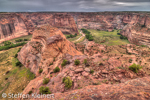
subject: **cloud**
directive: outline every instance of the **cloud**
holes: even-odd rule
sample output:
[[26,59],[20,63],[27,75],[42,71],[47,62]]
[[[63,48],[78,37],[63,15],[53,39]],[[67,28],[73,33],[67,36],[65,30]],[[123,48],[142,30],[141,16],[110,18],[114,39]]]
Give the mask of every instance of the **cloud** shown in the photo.
[[83,9],[88,9],[86,10],[91,9],[96,9],[98,10],[99,8],[99,11],[127,11],[125,10],[130,11],[141,11],[145,10],[146,11],[150,9],[149,4],[150,6],[150,1],[148,0],[142,0],[144,1],[138,0],[93,0],[89,1],[83,0],[79,2],[79,7]]
[[121,6],[149,6],[150,4],[150,2],[140,2],[142,3],[136,2],[114,2],[114,4]]
[[0,11],[126,11],[124,10],[131,11],[141,11],[145,10],[146,11],[150,10],[150,0],[0,0]]
[[71,5],[73,3],[71,2],[64,2],[60,4],[58,5]]

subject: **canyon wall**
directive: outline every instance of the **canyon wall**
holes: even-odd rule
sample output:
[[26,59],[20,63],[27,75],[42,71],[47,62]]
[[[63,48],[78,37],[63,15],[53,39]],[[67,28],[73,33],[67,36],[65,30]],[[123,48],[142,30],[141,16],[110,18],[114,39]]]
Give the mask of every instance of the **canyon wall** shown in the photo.
[[29,35],[28,34],[25,23],[24,22],[20,17],[15,14],[0,14],[0,42],[12,39],[18,37],[25,35]]
[[140,45],[150,45],[149,40],[149,36],[150,30],[149,32],[150,24],[150,14],[148,13],[128,12],[91,12],[87,13],[77,12],[67,12],[63,13],[47,12],[45,12],[40,13],[8,13],[0,14],[0,41],[4,41],[7,40],[24,35],[32,34],[32,33],[36,28],[42,26],[40,25],[48,24],[52,26],[56,27],[60,30],[65,34],[73,34],[77,33],[78,35],[78,29],[84,28],[89,29],[95,29],[107,31],[111,31],[115,29],[122,29],[121,34],[127,37],[130,42],[133,43]]
[[28,24],[28,26],[27,26],[30,30],[31,34],[32,32],[35,29],[33,28],[39,27],[44,24],[48,24],[54,27],[56,27],[60,30],[65,34],[73,34],[77,33],[78,35],[78,30],[75,22],[73,16],[69,15],[71,14],[63,13],[17,13],[25,19],[27,20]]
[[129,43],[133,43],[139,45],[145,45],[150,46],[150,38],[149,40],[150,36],[150,16],[146,15],[145,16],[141,15],[132,15],[131,21],[122,29],[121,34],[127,37],[129,38],[127,39],[131,42]]
[[139,45],[146,45],[150,46],[150,27],[150,13],[145,13],[121,12],[102,12],[100,13],[71,13],[74,17],[76,21],[77,25],[77,26],[80,30],[81,28],[92,29],[97,29],[107,31],[111,31],[115,29],[122,29],[121,34],[127,37],[130,43],[133,43]]

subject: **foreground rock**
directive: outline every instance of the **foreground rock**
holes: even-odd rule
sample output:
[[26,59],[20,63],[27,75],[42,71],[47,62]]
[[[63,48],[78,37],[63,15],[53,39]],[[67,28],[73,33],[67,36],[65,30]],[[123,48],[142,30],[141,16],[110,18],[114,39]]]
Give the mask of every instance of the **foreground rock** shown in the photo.
[[[50,26],[44,26],[34,31],[33,35],[32,40],[25,45],[21,50],[18,55],[18,58],[22,64],[26,67],[31,69],[31,71],[37,75],[38,75],[39,68],[40,69],[44,69],[44,71],[49,71],[48,70],[50,66],[51,69],[50,64],[54,61],[56,61],[64,57],[62,55],[66,53],[74,56],[75,55],[82,55],[82,53],[78,51],[74,48],[74,44],[67,40],[60,30],[57,29]],[[56,63],[54,67],[58,66],[57,65]],[[46,73],[48,72],[44,72]]]
[[[18,58],[25,67],[30,68],[31,71],[36,74],[36,78],[30,82],[24,90],[22,94],[28,94],[31,90],[33,94],[34,93],[40,93],[39,89],[41,86],[48,87],[51,92],[55,95],[55,99],[62,99],[66,100],[75,99],[87,100],[94,99],[98,100],[105,99],[111,100],[111,98],[118,99],[133,99],[132,93],[135,99],[139,96],[139,98],[144,100],[144,98],[149,99],[149,93],[148,95],[149,90],[146,90],[146,87],[149,86],[149,79],[147,80],[145,79],[149,78],[150,70],[149,61],[148,63],[150,52],[148,47],[142,47],[131,44],[115,46],[109,46],[93,43],[95,42],[88,42],[81,46],[77,43],[76,46],[66,39],[62,32],[56,28],[46,25],[39,28],[33,32],[33,36],[31,41],[24,46],[18,54]],[[139,73],[136,73],[129,69],[129,68],[133,63],[138,64],[143,67],[137,71]],[[71,83],[69,87],[70,88],[66,87],[66,83],[64,81],[67,77]],[[47,83],[43,85],[43,81],[45,78],[49,79]],[[146,96],[141,93],[141,88],[146,95]],[[143,79],[138,77],[144,77]],[[41,68],[43,70],[40,72]],[[138,86],[136,89],[136,85]]]
[[102,85],[92,86],[88,86],[82,89],[75,90],[64,93],[55,93],[55,99],[61,99],[68,100],[72,99],[79,100],[77,99],[84,100],[149,100],[150,98],[150,77],[143,77],[145,78],[140,78],[127,81],[124,83],[113,85]]

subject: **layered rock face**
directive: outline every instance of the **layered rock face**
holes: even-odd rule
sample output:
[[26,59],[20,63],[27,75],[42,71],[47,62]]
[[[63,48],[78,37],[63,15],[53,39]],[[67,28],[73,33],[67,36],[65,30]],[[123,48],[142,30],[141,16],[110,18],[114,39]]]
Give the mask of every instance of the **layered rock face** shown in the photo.
[[33,32],[35,29],[35,28],[45,24],[50,24],[50,25],[58,28],[65,34],[75,34],[75,33],[79,34],[78,31],[76,24],[73,17],[69,14],[65,13],[8,13],[4,14],[0,14],[0,35],[1,42],[4,41],[9,40],[14,38],[19,37],[23,35],[33,34]]
[[146,45],[150,46],[150,40],[149,42],[150,34],[149,36],[150,32],[150,25],[149,20],[150,22],[150,18],[149,16],[135,15],[133,16],[132,17],[132,18],[129,24],[125,26],[121,32],[121,34],[129,38],[127,39],[132,43],[139,45]]
[[[72,55],[72,56],[77,55],[82,55],[82,53],[81,53],[74,48],[75,47],[73,43],[69,42],[65,37],[61,31],[56,28],[52,27],[48,25],[47,25],[36,29],[33,33],[33,35],[32,40],[25,45],[21,50],[18,56],[18,58],[21,62],[23,64],[27,67],[31,69],[32,72],[38,75],[38,70],[41,68],[48,72],[49,65],[55,60],[62,58],[65,53]],[[58,65],[54,66],[55,67]]]
[[20,17],[15,14],[0,14],[0,42],[4,41],[18,37],[25,35],[29,35],[28,34],[25,23],[24,22]]
[[29,23],[27,23],[31,25],[27,27],[34,29],[33,28],[33,27],[42,26],[40,25],[46,24],[50,24],[52,26],[57,27],[60,31],[61,29],[62,33],[67,34],[73,34],[77,33],[78,35],[78,30],[75,22],[73,16],[69,15],[71,14],[63,13],[26,13],[24,14],[20,13],[20,16],[22,16],[27,19]]
[[96,29],[108,31],[112,31],[114,29],[122,29],[121,34],[129,38],[127,39],[132,43],[134,43],[138,45],[146,45],[150,46],[149,36],[150,32],[150,18],[149,13],[134,13],[116,12],[104,12],[102,13],[81,13],[71,14],[76,17],[77,26],[80,30],[81,28],[92,29]]
[[[150,24],[149,25],[150,20],[149,13],[142,13],[122,12],[101,12],[93,13],[95,12],[91,13],[11,13],[1,14],[1,25],[0,30],[1,36],[1,41],[9,40],[9,39],[17,37],[24,35],[28,34],[26,33],[32,34],[35,28],[40,26],[44,24],[49,24],[52,26],[56,27],[62,31],[62,33],[69,34],[73,34],[78,33],[78,29],[84,28],[89,29],[96,29],[108,31],[112,31],[114,29],[122,29],[121,34],[128,37],[129,41],[136,44],[143,45],[150,45],[149,40],[149,36],[150,30],[149,32]],[[18,34],[14,36],[14,33]]]
[[114,29],[122,29],[125,25],[129,23],[131,19],[125,19],[125,16],[132,15],[133,13],[116,12],[94,12],[92,13],[71,13],[72,16],[74,16],[75,20],[77,23],[77,25],[79,29],[83,28],[90,29],[96,29],[108,31],[112,31]]

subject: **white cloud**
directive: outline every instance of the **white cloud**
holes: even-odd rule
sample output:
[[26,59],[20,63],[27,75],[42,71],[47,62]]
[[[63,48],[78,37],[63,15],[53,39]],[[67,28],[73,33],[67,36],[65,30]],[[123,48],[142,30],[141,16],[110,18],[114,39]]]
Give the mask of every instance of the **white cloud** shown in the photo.
[[114,4],[121,6],[150,6],[150,2],[114,2]]
[[111,1],[107,0],[94,0],[94,4],[95,3],[107,4]]

